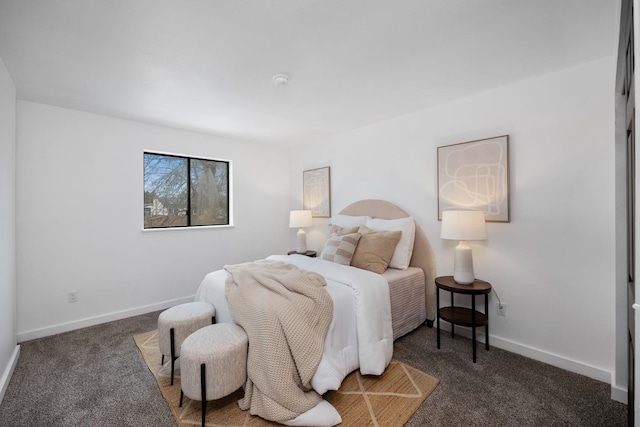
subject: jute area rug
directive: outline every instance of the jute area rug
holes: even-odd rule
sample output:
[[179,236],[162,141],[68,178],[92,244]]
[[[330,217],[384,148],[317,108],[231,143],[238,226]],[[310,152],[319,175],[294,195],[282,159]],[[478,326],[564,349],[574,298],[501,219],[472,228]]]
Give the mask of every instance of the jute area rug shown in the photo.
[[[342,426],[376,426],[385,427],[402,426],[412,415],[438,384],[439,380],[394,359],[381,376],[364,376],[355,371],[346,378],[338,391],[329,391],[323,397],[335,407],[343,419]],[[146,364],[157,380],[160,390],[167,401],[178,426],[183,427],[201,425],[201,402],[189,400],[185,395],[181,409],[179,405],[181,387],[180,380],[179,359],[177,359],[173,386],[170,385],[170,358],[165,356],[165,364],[161,366],[161,355],[158,348],[157,330],[134,336],[136,344],[140,350]],[[221,399],[207,403],[206,425],[216,427],[259,427],[280,425],[249,414],[239,408],[237,402],[244,395],[241,387],[236,393]]]

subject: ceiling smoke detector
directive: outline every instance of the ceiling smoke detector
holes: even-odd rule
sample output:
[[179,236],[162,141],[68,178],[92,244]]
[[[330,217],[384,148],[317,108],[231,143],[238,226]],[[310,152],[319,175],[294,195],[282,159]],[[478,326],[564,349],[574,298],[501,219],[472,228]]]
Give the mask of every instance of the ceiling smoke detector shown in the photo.
[[273,75],[273,80],[277,86],[283,86],[287,84],[289,80],[289,76],[288,76],[284,74],[278,74],[274,76]]

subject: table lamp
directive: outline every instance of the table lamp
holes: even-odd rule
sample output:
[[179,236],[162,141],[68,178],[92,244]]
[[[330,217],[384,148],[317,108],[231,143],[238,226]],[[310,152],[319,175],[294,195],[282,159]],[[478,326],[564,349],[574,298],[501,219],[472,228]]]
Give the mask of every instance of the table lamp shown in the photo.
[[472,284],[474,280],[472,253],[471,247],[467,243],[467,241],[474,240],[487,240],[487,233],[484,212],[480,211],[462,210],[447,210],[442,213],[441,239],[458,240],[459,242],[455,249],[454,266],[454,282],[461,284]]
[[308,210],[295,210],[290,212],[290,219],[289,224],[290,228],[299,228],[297,233],[297,237],[296,252],[300,254],[305,254],[307,251],[306,238],[306,234],[303,228],[306,227],[310,227],[313,225],[312,220],[312,212]]

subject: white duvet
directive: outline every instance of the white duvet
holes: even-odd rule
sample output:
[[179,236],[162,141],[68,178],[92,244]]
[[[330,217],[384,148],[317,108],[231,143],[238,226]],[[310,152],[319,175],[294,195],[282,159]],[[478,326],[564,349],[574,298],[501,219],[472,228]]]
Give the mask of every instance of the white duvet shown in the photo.
[[[381,375],[391,360],[393,353],[393,337],[388,283],[383,276],[372,272],[319,259],[298,255],[275,255],[267,258],[295,265],[302,270],[315,272],[322,275],[327,283],[326,289],[332,298],[334,306],[333,317],[325,342],[323,357],[311,383],[313,387],[320,395],[329,390],[337,390],[345,377],[354,370],[359,368],[362,374]],[[201,283],[195,297],[195,301],[206,301],[216,306],[216,321],[220,323],[234,323],[225,296],[225,282],[228,274],[224,269],[207,274]],[[342,421],[334,408],[328,402],[324,401],[315,408],[286,424],[293,425],[308,425],[321,426],[338,424]]]

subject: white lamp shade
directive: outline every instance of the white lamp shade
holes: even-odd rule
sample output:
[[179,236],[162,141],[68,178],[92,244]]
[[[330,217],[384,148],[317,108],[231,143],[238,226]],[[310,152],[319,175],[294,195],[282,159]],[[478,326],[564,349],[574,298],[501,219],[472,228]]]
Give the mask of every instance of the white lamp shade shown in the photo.
[[454,268],[454,282],[462,284],[472,284],[474,280],[472,253],[471,247],[465,242],[469,240],[487,240],[487,233],[484,212],[478,211],[450,210],[452,211],[443,211],[442,217],[441,238],[449,240],[457,240],[461,242],[455,247]]
[[308,210],[295,210],[290,212],[290,219],[289,224],[290,228],[299,228],[310,227],[313,225],[312,218],[312,212]]
[[464,241],[477,240],[487,240],[487,233],[484,212],[480,211],[462,210],[451,210],[442,212],[441,239]]

